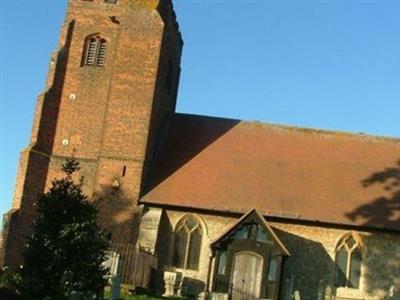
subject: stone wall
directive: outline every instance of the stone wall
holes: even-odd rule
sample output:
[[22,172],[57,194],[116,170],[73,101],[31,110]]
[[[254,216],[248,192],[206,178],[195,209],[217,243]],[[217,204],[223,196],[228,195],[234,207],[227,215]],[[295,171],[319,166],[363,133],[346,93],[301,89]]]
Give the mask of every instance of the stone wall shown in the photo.
[[[388,233],[377,233],[361,231],[352,231],[361,238],[363,244],[362,275],[359,289],[339,288],[334,288],[335,266],[335,248],[339,240],[347,233],[352,230],[306,225],[269,222],[278,236],[283,242],[291,254],[284,263],[281,291],[287,289],[291,286],[293,291],[298,290],[302,299],[308,300],[321,299],[331,299],[330,295],[335,296],[339,299],[360,299],[373,300],[384,299],[392,285],[400,287],[400,235]],[[198,280],[205,285],[207,281],[210,252],[209,244],[217,238],[232,224],[238,220],[239,216],[237,218],[213,214],[195,214],[202,221],[204,233],[199,270],[189,270],[175,269],[182,272],[184,276]],[[165,214],[166,219],[160,228],[158,235],[162,237],[163,242],[157,245],[158,249],[157,255],[163,256],[165,269],[174,269],[172,264],[173,246],[173,229],[178,222],[187,212],[167,210]]]

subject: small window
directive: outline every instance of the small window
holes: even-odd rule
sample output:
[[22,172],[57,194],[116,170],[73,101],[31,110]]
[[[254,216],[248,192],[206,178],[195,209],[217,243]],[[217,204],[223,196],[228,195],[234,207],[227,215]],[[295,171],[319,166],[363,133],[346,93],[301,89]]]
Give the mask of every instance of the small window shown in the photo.
[[265,230],[261,225],[254,223],[246,223],[248,224],[244,224],[236,230],[236,231],[233,235],[234,240],[235,239],[251,239],[256,240],[260,242],[271,243],[272,241],[269,236]]
[[179,268],[197,270],[199,265],[201,245],[202,245],[202,231],[200,223],[197,219],[192,216],[187,216],[180,221],[176,228],[175,233],[175,249],[174,254],[175,266]]
[[336,250],[336,286],[339,287],[359,288],[361,273],[361,268],[362,256],[360,244],[356,238],[354,238],[352,234],[345,236],[340,242]]
[[219,252],[218,263],[218,275],[225,275],[226,273],[227,255],[228,254],[224,251],[220,251],[222,252]]
[[265,230],[262,226],[258,225],[257,227],[256,236],[256,240],[260,242],[272,242],[269,236]]
[[276,258],[272,258],[270,262],[270,264],[268,274],[268,281],[272,281],[273,282],[277,281],[277,270],[278,264]]
[[269,299],[274,299],[274,296],[276,292],[277,283],[278,279],[278,262],[276,257],[272,257],[270,261],[268,272],[267,281],[267,287],[266,291],[268,300]]
[[91,36],[86,39],[85,48],[84,52],[83,65],[90,66],[104,66],[105,64],[107,48],[107,41],[103,38],[97,35],[92,35],[94,36]]
[[249,237],[249,227],[248,225],[244,225],[238,229],[234,235],[234,238],[237,239],[248,239]]
[[105,4],[106,3],[114,4],[117,3],[117,0],[105,0]]

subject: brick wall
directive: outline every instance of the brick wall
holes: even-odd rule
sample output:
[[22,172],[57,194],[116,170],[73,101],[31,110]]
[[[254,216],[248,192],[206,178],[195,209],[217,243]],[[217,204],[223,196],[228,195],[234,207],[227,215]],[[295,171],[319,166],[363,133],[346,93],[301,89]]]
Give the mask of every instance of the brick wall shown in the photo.
[[[92,199],[99,202],[102,225],[111,231],[113,240],[133,243],[137,234],[137,200],[144,184],[143,172],[151,166],[153,153],[162,132],[163,120],[174,111],[179,74],[181,52],[183,44],[170,0],[158,6],[158,1],[136,0],[120,0],[114,5],[101,0],[86,1],[80,0],[70,0],[68,10],[61,31],[58,47],[51,57],[48,77],[44,91],[39,95],[33,123],[32,136],[29,147],[21,156],[13,207],[13,221],[4,230],[0,264],[15,265],[21,262],[19,253],[35,215],[32,204],[37,195],[47,189],[54,178],[60,176],[60,167],[65,158],[73,156],[81,163],[81,173],[85,178],[84,192]],[[98,34],[107,40],[107,53],[104,67],[82,66],[85,39],[92,34]],[[170,88],[165,87],[171,62],[174,70]],[[116,181],[119,189],[112,188]],[[19,241],[15,247],[13,240]]]

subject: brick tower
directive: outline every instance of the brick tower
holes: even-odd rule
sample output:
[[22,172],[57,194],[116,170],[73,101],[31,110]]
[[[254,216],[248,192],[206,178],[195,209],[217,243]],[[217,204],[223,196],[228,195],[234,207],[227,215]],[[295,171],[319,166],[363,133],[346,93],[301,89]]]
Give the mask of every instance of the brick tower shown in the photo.
[[135,243],[137,229],[137,202],[143,188],[147,171],[151,166],[155,150],[162,134],[166,117],[174,112],[179,81],[181,52],[183,44],[172,5],[171,0],[70,0],[57,49],[51,57],[49,73],[44,92],[39,95],[33,125],[31,142],[21,154],[12,209],[4,215],[4,227],[2,233],[1,264],[13,266],[21,263],[21,250],[26,237],[30,233],[31,223],[35,216],[33,204],[38,194],[46,190],[54,178],[60,175],[60,167],[67,157],[74,156],[81,164],[80,176],[84,176],[84,193],[97,202],[101,213],[101,224],[112,232],[112,240]]

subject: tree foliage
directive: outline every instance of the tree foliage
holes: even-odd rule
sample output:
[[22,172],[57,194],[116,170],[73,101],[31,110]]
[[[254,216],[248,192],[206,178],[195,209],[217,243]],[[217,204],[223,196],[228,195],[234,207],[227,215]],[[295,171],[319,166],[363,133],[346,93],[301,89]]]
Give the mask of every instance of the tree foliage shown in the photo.
[[[0,291],[9,290],[9,291],[13,291],[17,294],[19,292],[19,288],[21,284],[21,276],[19,270],[14,270],[10,268],[6,267],[5,267],[0,270]],[[1,291],[0,295],[2,295]],[[1,296],[0,299],[2,299]]]
[[107,271],[102,264],[106,259],[106,252],[108,243],[105,232],[101,231],[97,223],[97,210],[82,192],[82,179],[76,184],[72,178],[79,169],[79,163],[73,159],[68,159],[62,169],[66,177],[54,180],[50,189],[37,200],[36,205],[38,215],[33,227],[33,233],[29,239],[23,254],[24,258],[24,266],[22,272],[22,285],[21,289],[24,299],[33,299],[37,300],[46,299],[58,300],[67,299],[71,291],[79,291],[86,297],[105,285],[105,278]]

